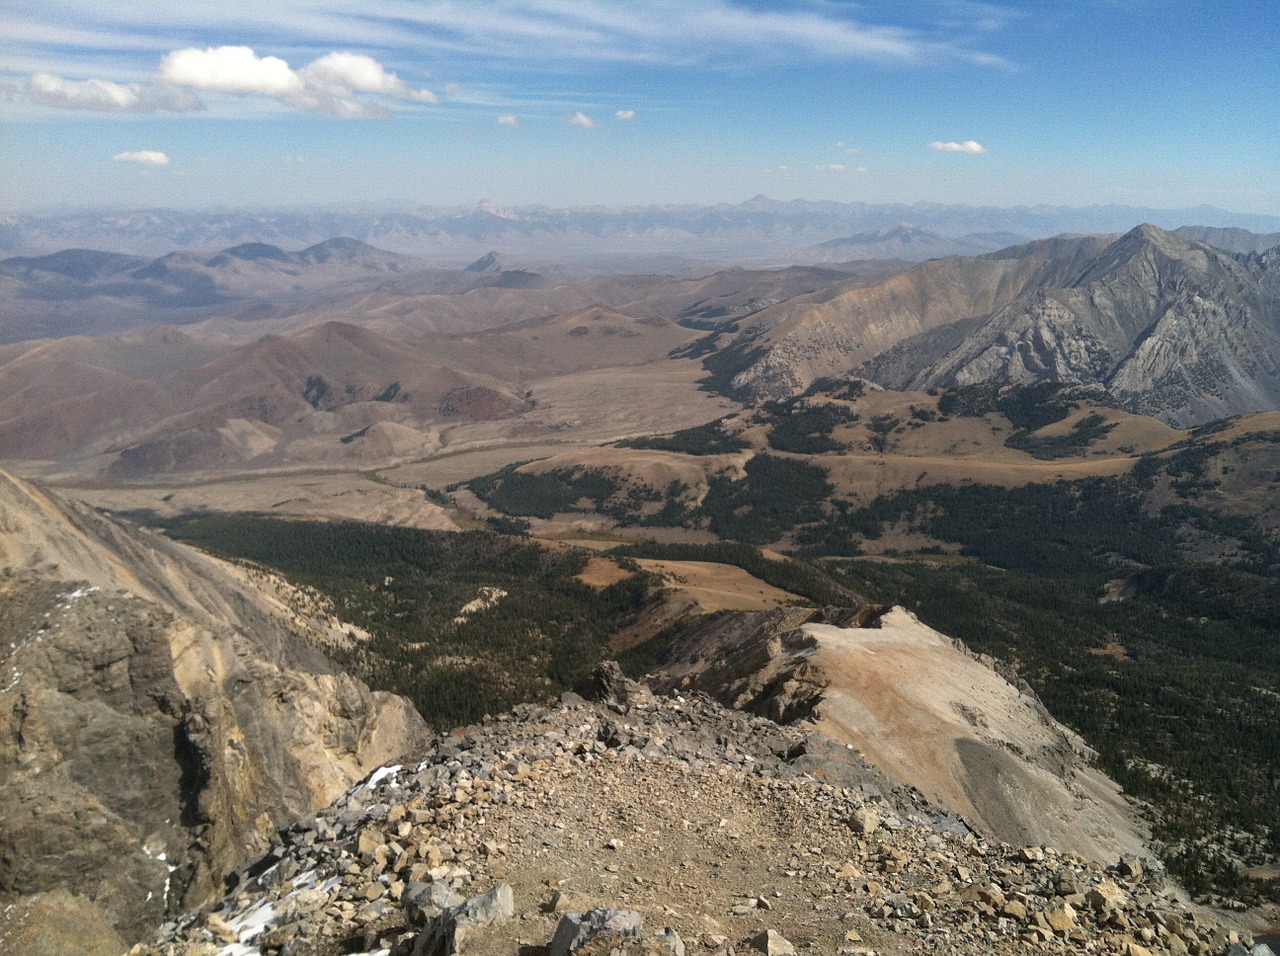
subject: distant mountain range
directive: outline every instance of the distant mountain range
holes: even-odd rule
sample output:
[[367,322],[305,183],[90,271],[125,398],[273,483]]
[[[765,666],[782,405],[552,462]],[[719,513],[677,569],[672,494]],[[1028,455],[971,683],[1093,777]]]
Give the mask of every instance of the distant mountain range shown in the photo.
[[1174,230],[1180,235],[1203,242],[1229,252],[1240,253],[1261,252],[1280,245],[1280,232],[1261,234],[1253,233],[1241,228],[1217,228],[1205,226],[1184,226]]
[[971,245],[938,254],[990,252],[984,233],[1033,239],[1066,233],[1117,233],[1145,221],[1170,229],[1185,225],[1240,228],[1266,233],[1280,231],[1280,217],[1232,213],[1209,206],[1167,210],[1118,206],[1067,207],[1063,206],[981,207],[932,203],[882,204],[771,200],[761,195],[737,205],[553,209],[541,207],[508,209],[486,202],[472,207],[441,209],[317,208],[210,211],[148,210],[76,210],[10,214],[0,218],[0,252],[29,255],[82,246],[152,256],[178,250],[208,252],[249,243],[265,243],[287,248],[309,246],[335,236],[349,236],[384,249],[421,256],[449,266],[462,266],[497,248],[501,253],[545,261],[568,259],[584,262],[658,256],[782,263],[818,245],[904,224]]
[[818,264],[873,259],[896,259],[911,262],[961,255],[977,255],[998,250],[1027,240],[1028,236],[1009,232],[975,233],[953,238],[903,222],[886,227],[828,241],[794,255],[794,261]]
[[[118,478],[227,467],[272,467],[314,462],[367,463],[427,455],[474,432],[558,436],[564,428],[595,427],[576,414],[557,419],[536,397],[578,375],[645,368],[655,384],[676,377],[691,391],[702,364],[708,387],[747,402],[794,396],[824,377],[861,376],[893,389],[1054,381],[1102,386],[1129,409],[1184,427],[1231,415],[1280,409],[1280,249],[1237,254],[1146,224],[1122,235],[1060,236],[977,256],[885,263],[861,276],[836,268],[728,269],[703,277],[620,275],[569,280],[506,267],[505,255],[488,253],[463,269],[445,270],[350,239],[329,240],[292,253],[270,243],[242,243],[212,255],[178,252],[154,259],[80,249],[0,261],[0,457],[69,462]],[[936,241],[916,228],[899,226],[834,248],[881,243],[928,245]],[[609,420],[611,403],[628,400],[602,393],[588,413]]]
[[157,258],[77,248],[40,256],[17,256],[0,260],[0,343],[77,334],[97,334],[164,323],[185,325],[216,314],[258,320],[320,300],[355,294],[401,275],[434,271],[420,260],[380,250],[351,238],[332,238],[293,253],[263,242],[242,243],[215,253],[172,252]]

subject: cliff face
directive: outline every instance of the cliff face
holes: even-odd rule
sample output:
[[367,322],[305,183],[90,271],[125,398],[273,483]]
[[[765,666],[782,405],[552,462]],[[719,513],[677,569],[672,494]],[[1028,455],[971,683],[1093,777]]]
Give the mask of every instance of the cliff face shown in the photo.
[[68,894],[100,931],[80,950],[110,952],[141,937],[179,907],[199,904],[221,888],[223,875],[261,852],[279,828],[329,802],[374,766],[425,743],[430,735],[404,699],[375,692],[336,669],[317,648],[345,636],[339,622],[302,612],[282,585],[57,499],[0,472],[0,630],[0,895],[28,917],[22,934],[10,927],[8,947],[20,938],[39,939],[42,919],[55,921]]

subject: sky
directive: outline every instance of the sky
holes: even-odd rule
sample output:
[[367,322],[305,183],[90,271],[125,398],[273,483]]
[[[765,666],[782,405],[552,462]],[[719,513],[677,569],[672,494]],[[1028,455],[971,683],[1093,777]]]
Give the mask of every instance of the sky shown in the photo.
[[1014,205],[1130,205],[1179,209],[1204,203],[1239,212],[1280,215],[1280,0],[610,0],[6,0],[0,7],[0,209],[12,211],[53,205],[187,208],[329,204],[566,206],[741,202],[759,194],[778,199]]

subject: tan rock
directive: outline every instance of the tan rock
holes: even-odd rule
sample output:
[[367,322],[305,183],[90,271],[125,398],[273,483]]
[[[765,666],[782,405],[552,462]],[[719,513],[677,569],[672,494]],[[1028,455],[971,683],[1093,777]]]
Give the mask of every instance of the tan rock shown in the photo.
[[1075,927],[1077,922],[1077,914],[1073,907],[1061,900],[1056,900],[1048,905],[1043,911],[1044,918],[1050,928],[1057,934],[1065,934]]
[[768,956],[795,956],[796,951],[794,945],[782,935],[772,929],[766,929],[749,940],[748,945],[753,949]]

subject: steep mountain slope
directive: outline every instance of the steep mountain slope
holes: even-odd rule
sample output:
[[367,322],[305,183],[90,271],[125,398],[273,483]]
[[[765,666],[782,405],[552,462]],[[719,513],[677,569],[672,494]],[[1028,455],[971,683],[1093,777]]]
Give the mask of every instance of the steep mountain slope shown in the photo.
[[1092,753],[1079,737],[1053,720],[1026,685],[1016,686],[994,671],[994,662],[980,660],[899,608],[861,627],[845,620],[843,627],[804,612],[729,615],[686,629],[659,661],[663,687],[697,688],[729,704],[780,719],[808,718],[824,735],[857,748],[872,764],[921,791],[932,802],[959,815],[984,832],[1010,843],[1049,845],[1104,862],[1121,853],[1142,853],[1150,835],[1113,781],[1091,766]]
[[1044,380],[1103,384],[1130,408],[1184,427],[1240,413],[1274,410],[1280,406],[1280,255],[1239,257],[1148,225],[1136,228],[1098,254],[1075,275],[1064,273],[1036,284],[977,323],[954,327],[955,336],[915,337],[866,365],[869,376],[891,387],[918,388],[995,382],[1030,383]]
[[965,319],[977,319],[1015,300],[1019,295],[1078,267],[1107,245],[1106,238],[1049,239],[978,258],[958,258],[929,262],[879,282],[857,281],[799,296],[752,316],[742,333],[706,365],[737,395],[747,398],[780,398],[800,392],[819,377],[844,374],[907,339]]
[[370,689],[335,669],[317,648],[356,635],[306,596],[277,580],[220,562],[172,542],[122,525],[0,473],[0,618],[5,636],[0,670],[0,899],[62,921],[69,893],[82,926],[94,930],[81,951],[105,951],[136,940],[176,908],[200,904],[222,885],[223,875],[264,850],[276,829],[326,804],[375,766],[425,742],[425,726],[406,700]]
[[1102,384],[1131,409],[1180,425],[1200,424],[1219,417],[1280,408],[1280,253],[1237,256],[1146,224],[1120,237],[1066,237],[1018,246],[977,258],[930,262],[879,283],[800,296],[758,314],[731,344],[706,360],[714,384],[742,398],[778,398],[797,393],[818,378],[857,372],[891,388],[910,389],[976,384],[1054,381]]

